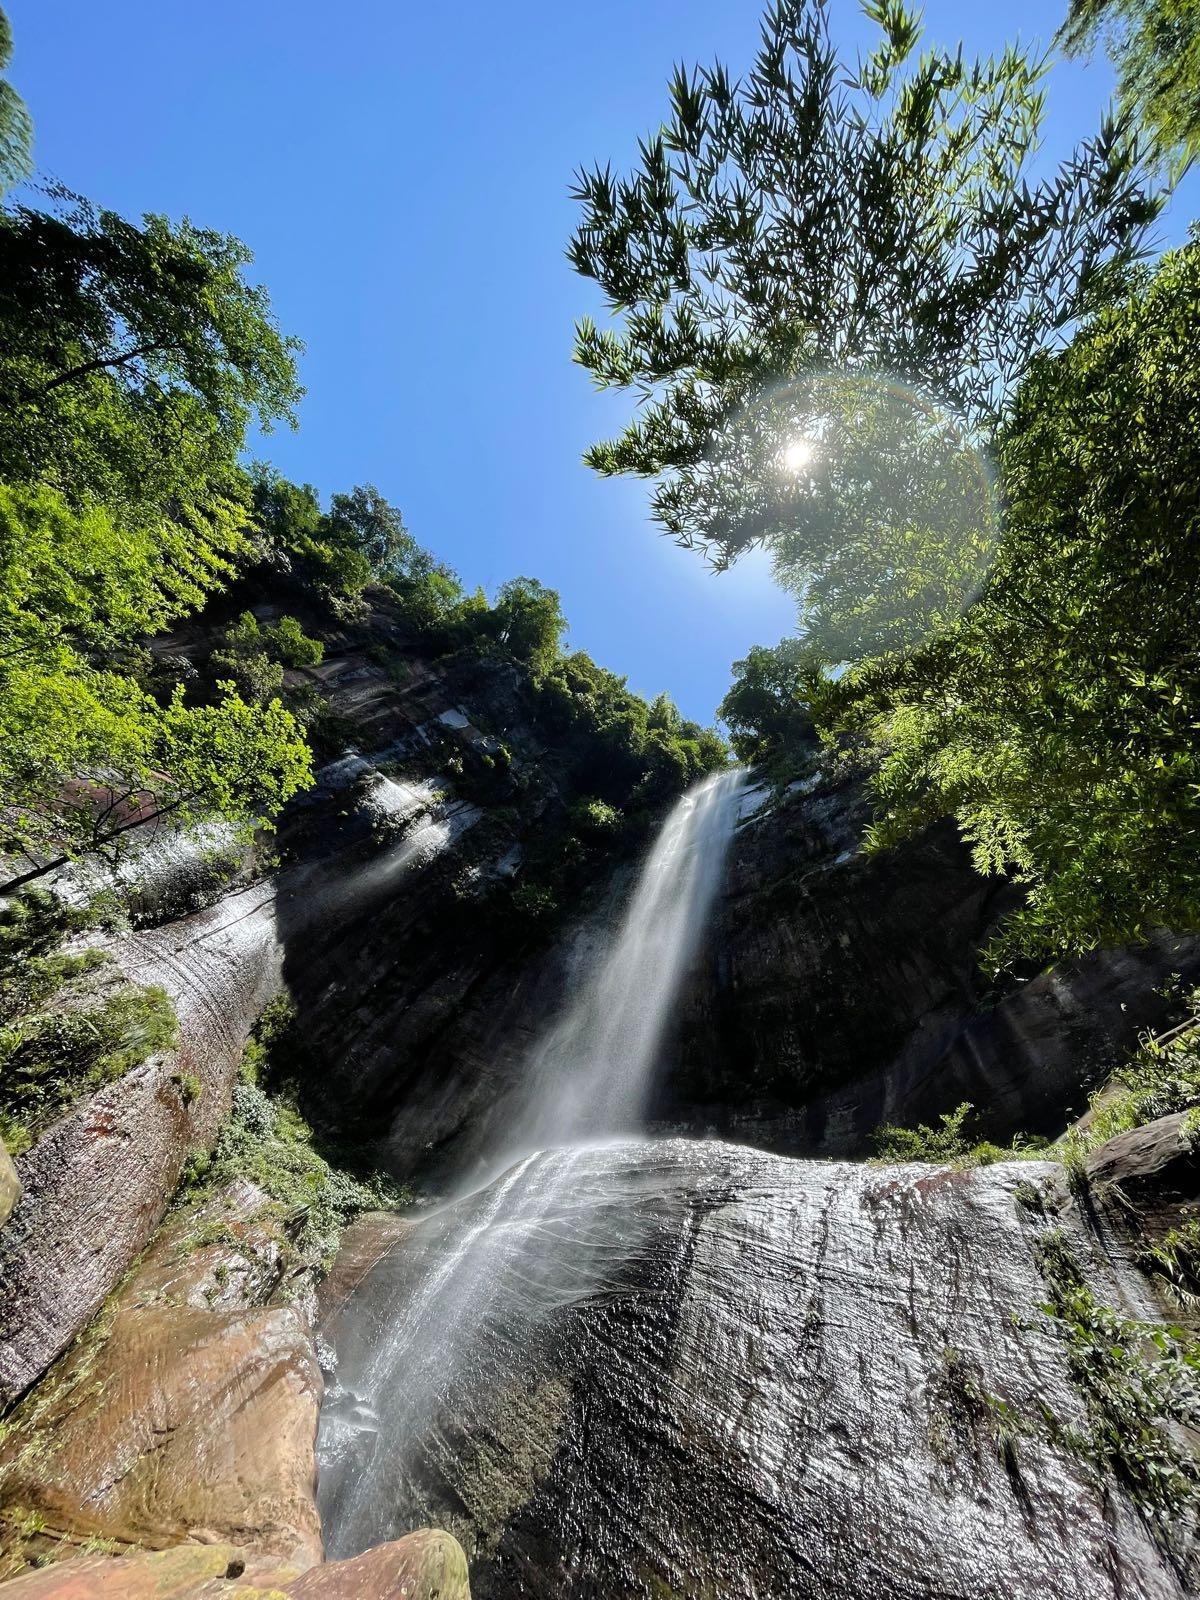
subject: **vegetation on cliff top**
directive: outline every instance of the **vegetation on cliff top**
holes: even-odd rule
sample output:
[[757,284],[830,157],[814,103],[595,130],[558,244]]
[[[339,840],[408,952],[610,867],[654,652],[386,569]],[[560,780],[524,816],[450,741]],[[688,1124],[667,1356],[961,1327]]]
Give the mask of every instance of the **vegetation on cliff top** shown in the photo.
[[[135,223],[52,185],[42,190],[45,208],[9,201],[0,211],[0,853],[11,862],[3,888],[13,889],[82,852],[116,853],[146,823],[220,818],[246,833],[271,825],[289,798],[311,782],[310,726],[322,716],[318,696],[284,680],[287,669],[317,663],[321,646],[288,617],[265,631],[249,613],[230,626],[199,677],[179,658],[151,647],[154,637],[211,607],[233,583],[292,589],[336,623],[354,618],[370,583],[389,584],[421,638],[430,645],[491,651],[518,663],[538,688],[577,701],[575,723],[587,721],[600,668],[563,654],[557,597],[531,579],[514,579],[490,604],[419,546],[396,509],[369,485],[333,496],[326,511],[313,491],[242,460],[250,428],[296,423],[298,341],[278,330],[266,290],[249,282],[250,252],[232,236],[150,214]],[[659,716],[652,727],[629,692],[618,712],[613,679],[596,722],[596,740],[665,790],[725,756],[716,735]],[[10,87],[0,82],[0,192],[30,172],[30,118]],[[0,67],[11,52],[9,25],[0,14]]]

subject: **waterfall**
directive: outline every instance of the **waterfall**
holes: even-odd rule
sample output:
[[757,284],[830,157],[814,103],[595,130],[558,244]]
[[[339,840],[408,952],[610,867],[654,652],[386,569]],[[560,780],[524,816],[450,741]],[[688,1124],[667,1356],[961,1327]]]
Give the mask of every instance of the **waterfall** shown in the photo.
[[525,1110],[504,1138],[510,1153],[604,1135],[633,1132],[641,1128],[659,1052],[679,987],[697,947],[718,883],[740,804],[744,771],[736,769],[714,774],[681,797],[666,820],[646,860],[631,901],[609,949],[596,970],[534,1050],[527,1072],[528,1092]]
[[338,1343],[336,1376],[328,1391],[319,1437],[320,1495],[327,1548],[331,1556],[350,1555],[423,1519],[421,1479],[457,1380],[494,1347],[497,1325],[510,1376],[518,1371],[528,1329],[549,1309],[603,1290],[613,1243],[579,1226],[573,1190],[588,1169],[579,1160],[589,1147],[640,1132],[673,1007],[708,917],[739,810],[744,773],[736,770],[711,775],[677,801],[655,840],[609,948],[529,1055],[524,1100],[503,1135],[496,1182],[406,1228],[398,1249],[378,1264],[356,1290],[351,1335]]

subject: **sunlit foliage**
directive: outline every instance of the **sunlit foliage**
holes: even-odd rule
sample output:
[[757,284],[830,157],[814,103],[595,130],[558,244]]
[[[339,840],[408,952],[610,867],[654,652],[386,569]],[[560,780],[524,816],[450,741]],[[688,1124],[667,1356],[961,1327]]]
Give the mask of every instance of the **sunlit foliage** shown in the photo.
[[1074,0],[1061,39],[1069,53],[1083,53],[1102,40],[1117,70],[1120,101],[1125,111],[1138,118],[1148,130],[1156,158],[1174,178],[1181,176],[1200,154],[1200,9],[1193,0]]
[[[0,77],[0,193],[28,174],[32,167],[32,126],[25,104],[9,83]],[[12,34],[6,14],[0,8],[0,73],[8,66],[12,55]]]
[[830,373],[896,377],[930,395],[973,436],[992,429],[1036,351],[1061,334],[1136,253],[1158,202],[1143,190],[1129,130],[1108,121],[1050,176],[1034,177],[1030,167],[1043,119],[1043,63],[1012,48],[995,60],[970,61],[954,50],[917,53],[918,21],[898,0],[877,0],[867,8],[878,26],[878,46],[857,65],[838,59],[826,0],[777,0],[765,17],[761,50],[747,78],[734,83],[724,67],[676,72],[666,124],[642,143],[640,167],[626,179],[598,167],[577,181],[582,217],[568,253],[578,272],[595,279],[619,325],[609,331],[583,320],[575,353],[599,386],[630,390],[640,412],[618,440],[592,448],[586,459],[603,474],[634,473],[654,479],[652,510],[666,531],[721,566],[755,543],[784,539],[799,589],[827,585],[818,622],[854,623],[842,578],[864,571],[852,599],[876,593],[878,528],[869,522],[850,543],[853,522],[836,503],[837,482],[780,470],[796,427],[789,401],[797,383]]
[[823,679],[822,662],[805,640],[787,638],[774,647],[752,646],[745,658],[733,664],[734,679],[717,712],[728,728],[733,749],[742,761],[767,762],[780,752],[794,749],[800,742],[815,740],[816,730],[807,703],[815,681],[818,686]]
[[817,695],[813,707],[829,726],[857,726],[882,753],[874,788],[879,815],[872,842],[881,846],[944,814],[956,815],[982,870],[1015,870],[1028,894],[994,953],[1073,952],[1142,936],[1158,925],[1181,931],[1200,927],[1200,436],[1200,363],[1200,241],[1165,257],[1157,273],[1092,318],[1066,352],[1038,359],[1022,389],[999,447],[1007,531],[999,565],[983,598],[962,622],[915,652],[866,663]]
[[309,776],[309,754],[298,723],[277,699],[252,706],[225,680],[207,704],[196,704],[154,671],[143,641],[203,607],[255,553],[249,486],[238,459],[250,421],[291,420],[298,395],[293,342],[279,335],[264,292],[244,280],[250,255],[236,239],[151,216],[138,225],[69,196],[48,213],[17,205],[0,213],[0,848],[26,865],[11,869],[8,887],[81,850],[113,850],[144,821],[167,815],[180,822],[215,813],[245,828],[265,823]]

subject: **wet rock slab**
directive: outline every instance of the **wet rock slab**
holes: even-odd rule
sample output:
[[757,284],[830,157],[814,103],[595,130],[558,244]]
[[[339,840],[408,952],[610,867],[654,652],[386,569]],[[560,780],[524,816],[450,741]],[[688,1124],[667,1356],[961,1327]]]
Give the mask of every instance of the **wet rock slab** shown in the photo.
[[1035,1307],[1046,1296],[1033,1253],[1040,1231],[1060,1225],[1106,1299],[1121,1306],[1123,1292],[1066,1195],[1051,1218],[1017,1201],[1017,1184],[1051,1184],[1056,1168],[1028,1161],[966,1172],[795,1161],[717,1142],[669,1142],[550,1154],[522,1164],[486,1191],[417,1224],[329,1315],[324,1334],[338,1352],[320,1443],[325,1539],[337,1555],[428,1521],[451,1528],[467,1548],[478,1597],[796,1598],[800,1600],[1166,1600],[1187,1591],[1134,1508],[1034,1424],[1006,1450],[983,1394],[997,1397],[1035,1424],[1046,1405],[1067,1425],[1083,1419],[1058,1343],[1039,1327]]
[[[255,885],[185,920],[113,941],[108,950],[131,981],[166,987],[179,1014],[180,1046],[171,1056],[155,1057],[75,1106],[15,1163],[24,1191],[0,1237],[0,1404],[10,1404],[36,1380],[85,1325],[152,1235],[164,1214],[190,1149],[210,1145],[228,1112],[230,1092],[247,1032],[279,981],[270,886]],[[182,1077],[194,1078],[200,1091],[186,1103],[178,1085]]]
[[95,1556],[70,1560],[0,1585],[3,1600],[211,1600],[356,1600],[470,1600],[464,1553],[453,1538],[436,1530],[420,1530],[401,1540],[376,1549],[355,1560],[321,1566],[301,1575],[291,1568],[269,1565],[230,1545],[184,1545],[162,1552],[115,1559]]

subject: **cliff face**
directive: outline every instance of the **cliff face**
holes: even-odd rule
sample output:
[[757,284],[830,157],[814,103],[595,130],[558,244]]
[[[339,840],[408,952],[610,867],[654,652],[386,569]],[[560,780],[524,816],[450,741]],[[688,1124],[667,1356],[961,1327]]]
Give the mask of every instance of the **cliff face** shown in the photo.
[[475,1594],[486,1598],[751,1595],[767,1600],[1043,1600],[1175,1600],[1189,1591],[1183,1552],[1169,1553],[1122,1489],[1098,1479],[1068,1432],[1087,1429],[1085,1402],[1069,1375],[1066,1347],[1034,1309],[1047,1298],[1037,1253],[1051,1235],[1066,1245],[1099,1295],[1127,1309],[1138,1275],[1115,1267],[1049,1164],[1021,1163],[964,1172],[797,1161],[713,1141],[664,1141],[542,1155],[461,1204],[368,1243],[373,1224],[357,1225],[356,1254],[383,1258],[328,1314],[323,1331],[338,1355],[321,1440],[325,1532],[335,1554],[430,1519],[452,1529],[469,1553]]
[[[157,1227],[188,1151],[211,1140],[224,1115],[244,1036],[263,1005],[284,984],[297,1001],[306,1099],[317,1119],[375,1152],[403,1176],[430,1179],[467,1172],[503,1117],[540,1028],[587,971],[630,886],[625,864],[552,942],[516,938],[511,923],[487,914],[488,888],[514,872],[556,798],[552,755],[532,724],[518,674],[492,662],[425,663],[403,640],[383,601],[365,629],[329,633],[325,663],[309,673],[358,750],[332,763],[284,824],[282,868],[191,913],[110,942],[110,951],[133,980],[164,983],[181,1013],[179,1056],[154,1060],[77,1106],[17,1162],[25,1193],[0,1238],[5,1335],[0,1355],[0,1394],[17,1397],[83,1326]],[[1059,1130],[1090,1084],[1157,1013],[1155,990],[1170,974],[1200,971],[1196,943],[1162,937],[1143,951],[1110,953],[990,993],[975,955],[1011,892],[978,879],[952,831],[943,827],[888,855],[866,859],[857,851],[866,809],[855,787],[824,780],[748,815],[733,844],[726,885],[681,1009],[677,1044],[665,1064],[658,1110],[664,1124],[716,1129],[784,1151],[860,1154],[878,1122],[929,1120],[967,1098],[981,1110],[993,1135]],[[143,914],[176,909],[196,869],[196,853],[162,840],[144,853]],[[463,794],[462,766],[504,742],[516,780],[493,795]],[[199,1082],[199,1096],[181,1095],[183,1078]]]
[[[718,1131],[775,1154],[710,1140],[569,1155],[426,1220],[376,1221],[352,1237],[330,1287],[327,1333],[339,1350],[330,1426],[344,1424],[345,1462],[327,1461],[323,1491],[337,1554],[363,1544],[340,1505],[339,1474],[362,1467],[372,1420],[356,1410],[378,1340],[422,1305],[438,1327],[457,1323],[451,1289],[486,1209],[541,1186],[493,1279],[483,1341],[463,1373],[435,1354],[417,1454],[381,1461],[370,1539],[438,1519],[470,1545],[481,1594],[854,1596],[1176,1596],[1183,1581],[1126,1500],[1106,1501],[1059,1440],[1021,1434],[1014,1465],[987,1394],[1030,1415],[1045,1396],[1070,1426],[1080,1415],[1054,1340],[1011,1323],[1040,1299],[1035,1250],[1053,1221],[1107,1298],[1140,1314],[1128,1202],[1084,1216],[1040,1168],[957,1173],[785,1160],[784,1154],[860,1155],[879,1121],[924,1121],[971,1099],[992,1135],[1054,1131],[1161,1005],[1154,992],[1171,973],[1200,976],[1198,943],[1168,938],[990,989],[976,955],[1013,891],[980,880],[948,827],[876,859],[859,852],[866,808],[855,786],[824,776],[775,803],[751,793],[665,1059],[656,1109],[661,1130]],[[289,1283],[277,1231],[228,1194],[205,1242],[159,1231],[188,1153],[210,1144],[226,1113],[247,1029],[284,986],[296,1002],[300,1092],[315,1121],[421,1183],[463,1182],[503,1126],[542,1028],[591,970],[629,894],[635,864],[615,857],[552,939],[495,914],[493,891],[510,883],[563,803],[556,753],[539,733],[521,676],[495,661],[423,660],[382,601],[362,627],[326,630],[326,661],[310,672],[348,746],[284,820],[278,865],[215,889],[193,844],[164,836],[133,862],[141,925],[106,945],[131,980],[166,986],[180,1014],[181,1045],[79,1102],[15,1163],[24,1192],[0,1235],[0,1401],[13,1402],[66,1350],[51,1379],[28,1397],[0,1467],[16,1500],[62,1535],[155,1545],[199,1534],[295,1567],[321,1555],[311,1470],[320,1389],[309,1286]],[[1117,1144],[1096,1180],[1119,1182],[1155,1238],[1177,1225],[1196,1187],[1176,1129]],[[1048,1191],[1051,1220],[1013,1199],[1033,1179]],[[103,1341],[69,1346],[101,1306]],[[549,1237],[577,1252],[539,1257]]]
[[178,1052],[150,1060],[76,1105],[15,1162],[24,1191],[0,1237],[0,1402],[14,1400],[35,1380],[87,1322],[152,1236],[171,1198],[190,1149],[209,1146],[229,1111],[230,1095],[246,1033],[278,984],[278,956],[269,886],[253,885],[182,921],[108,942],[109,954],[137,982],[163,984],[175,1002],[181,1028]]
[[[179,1013],[180,1046],[80,1101],[15,1162],[23,1192],[0,1236],[0,1404],[17,1399],[84,1326],[155,1232],[190,1152],[210,1146],[226,1114],[244,1042],[255,1017],[287,981],[294,988],[310,1047],[311,1098],[335,1120],[378,1138],[405,1092],[405,1050],[418,1057],[483,977],[519,956],[477,913],[490,877],[519,856],[521,837],[554,794],[552,777],[521,806],[502,791],[491,805],[474,805],[455,792],[447,778],[502,735],[536,761],[516,674],[484,664],[433,669],[408,647],[383,601],[358,630],[328,631],[326,661],[309,674],[358,751],[333,762],[285,822],[281,867],[267,875],[246,866],[224,892],[213,890],[201,846],[166,833],[141,843],[123,872],[144,926],[100,942],[132,982],[163,985]],[[411,1014],[408,1036],[372,1060],[371,1047],[396,1013]],[[205,630],[196,628],[167,642],[184,655],[204,648]],[[399,760],[409,769],[401,781],[388,775]],[[473,1103],[465,1093],[457,1117],[468,1118]],[[463,937],[473,921],[485,929],[477,939]],[[432,986],[423,1011],[418,1003],[423,981]]]
[[311,1273],[297,1273],[287,1225],[262,1191],[243,1179],[167,1224],[92,1327],[16,1413],[0,1449],[0,1500],[37,1517],[38,1536],[20,1552],[24,1559],[49,1551],[57,1535],[154,1548],[179,1544],[195,1532],[306,1568],[321,1560],[321,1536],[313,1494],[313,1442],[323,1385],[311,1331],[313,1304]]
[[664,1119],[688,1126],[710,1127],[781,1150],[836,1155],[869,1153],[869,1133],[883,1121],[913,1126],[969,1100],[981,1115],[982,1131],[1003,1142],[1019,1132],[1054,1135],[1085,1108],[1087,1092],[1168,1009],[1160,991],[1176,973],[1186,979],[1200,975],[1200,941],[1158,934],[1144,948],[1112,951],[992,985],[979,963],[979,950],[1014,897],[1012,886],[978,877],[952,825],[940,825],[893,851],[866,857],[859,847],[868,812],[858,784],[818,776],[804,789],[753,812],[733,842],[726,881],[694,980],[683,999],[677,1050],[665,1076],[659,1110]]

